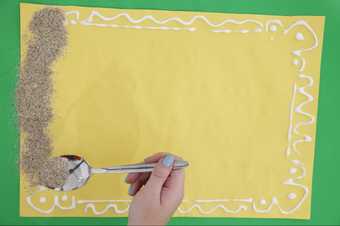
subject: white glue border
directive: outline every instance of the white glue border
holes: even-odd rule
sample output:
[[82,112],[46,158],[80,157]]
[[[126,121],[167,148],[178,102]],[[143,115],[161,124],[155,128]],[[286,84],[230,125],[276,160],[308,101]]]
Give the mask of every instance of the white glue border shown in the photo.
[[[296,205],[290,208],[284,208],[280,205],[277,197],[273,196],[270,201],[264,199],[256,200],[253,198],[214,199],[184,200],[183,203],[189,203],[190,208],[178,207],[177,214],[187,214],[196,209],[202,215],[208,215],[219,209],[223,210],[227,214],[236,214],[242,211],[251,210],[257,213],[270,214],[275,206],[282,214],[290,214],[299,209],[306,199],[309,194],[309,188],[299,181],[303,180],[306,175],[306,169],[303,162],[298,159],[299,155],[298,144],[312,142],[312,136],[300,133],[300,127],[310,125],[315,122],[315,116],[307,112],[302,110],[302,108],[314,101],[314,97],[306,91],[306,88],[312,88],[314,83],[313,77],[304,73],[306,61],[302,54],[313,50],[318,47],[319,41],[315,32],[309,24],[304,20],[298,20],[286,27],[286,29],[280,19],[269,20],[264,23],[260,21],[252,19],[241,20],[229,19],[216,23],[209,20],[206,16],[200,15],[195,15],[188,20],[184,20],[179,17],[171,17],[164,19],[158,19],[151,15],[146,15],[139,18],[133,18],[127,12],[121,13],[111,17],[104,16],[97,11],[93,10],[89,16],[83,20],[80,19],[80,11],[65,11],[67,19],[65,23],[68,27],[76,25],[126,29],[141,29],[188,32],[194,32],[198,30],[194,25],[196,21],[204,22],[212,28],[209,31],[223,35],[237,32],[243,34],[255,32],[268,32],[273,34],[281,30],[285,36],[293,29],[299,26],[305,28],[312,36],[314,40],[313,45],[307,48],[296,49],[292,51],[293,58],[292,63],[297,67],[297,80],[293,85],[290,112],[290,122],[288,130],[288,146],[286,151],[286,158],[293,165],[289,170],[290,176],[287,180],[283,181],[284,185],[292,186],[303,190],[303,196],[298,198],[296,193],[290,193],[286,198],[290,200],[299,200]],[[101,215],[107,213],[110,209],[112,214],[118,215],[127,213],[131,200],[79,200],[74,196],[68,196],[67,194],[55,195],[53,205],[48,209],[39,208],[33,201],[32,196],[38,193],[39,201],[40,205],[47,202],[45,195],[40,194],[48,189],[39,187],[37,192],[31,195],[26,197],[26,201],[29,206],[36,211],[42,214],[50,214],[57,208],[61,210],[71,210],[76,208],[80,205],[83,206],[84,213],[91,213],[95,215]],[[225,28],[231,24],[235,25],[252,24],[256,26],[254,30],[244,29],[231,29]],[[294,122],[294,114],[299,114],[305,116],[309,120],[297,122]],[[295,100],[297,95],[305,96],[306,100],[296,106]],[[295,35],[296,40],[300,42],[305,40],[304,35],[298,31]],[[114,24],[113,22],[119,18],[124,18],[129,24]],[[154,26],[143,26],[138,24],[145,21],[152,22]],[[228,208],[226,204],[235,203],[239,206],[236,208]],[[201,207],[207,203],[212,203],[213,207],[205,208]],[[104,208],[99,209],[95,204],[107,204]],[[175,22],[179,26],[170,26],[166,24],[169,22]],[[303,86],[298,86],[298,81],[308,83]],[[69,204],[66,206],[60,204],[60,200]],[[100,23],[94,23],[95,18],[102,22]]]

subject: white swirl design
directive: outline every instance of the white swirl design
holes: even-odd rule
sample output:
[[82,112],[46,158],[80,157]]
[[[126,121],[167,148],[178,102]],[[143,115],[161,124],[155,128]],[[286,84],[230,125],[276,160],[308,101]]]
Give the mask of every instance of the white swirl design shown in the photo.
[[[293,58],[292,63],[297,66],[297,81],[293,85],[290,114],[290,122],[288,130],[288,146],[286,150],[286,158],[292,164],[291,173],[291,177],[284,181],[282,185],[292,186],[303,190],[303,196],[299,198],[299,202],[294,206],[288,209],[281,207],[277,197],[273,196],[270,201],[264,199],[260,200],[260,206],[266,206],[266,208],[259,207],[256,201],[251,197],[243,199],[211,199],[185,200],[182,204],[189,203],[189,208],[184,208],[184,204],[180,206],[177,211],[178,214],[187,214],[196,209],[202,215],[208,215],[219,209],[230,215],[236,214],[242,211],[251,210],[257,213],[268,214],[276,207],[283,214],[291,214],[300,208],[309,195],[309,191],[308,187],[299,182],[306,174],[306,169],[303,163],[297,159],[301,153],[297,147],[300,143],[312,142],[312,136],[308,134],[304,134],[299,130],[303,126],[309,126],[315,123],[315,117],[310,113],[303,110],[304,107],[314,101],[314,97],[306,90],[314,85],[313,77],[304,73],[307,63],[302,54],[318,47],[319,41],[315,32],[309,24],[304,20],[299,20],[291,24],[285,29],[281,20],[277,19],[273,20],[269,20],[264,23],[260,21],[251,19],[242,20],[228,19],[218,22],[212,22],[206,16],[200,15],[194,16],[188,20],[184,20],[179,17],[173,17],[162,19],[158,19],[151,15],[145,15],[139,18],[134,18],[126,12],[111,16],[105,16],[94,9],[86,19],[81,20],[79,11],[74,10],[72,11],[66,11],[67,20],[65,25],[72,26],[80,25],[83,26],[92,26],[112,28],[141,29],[188,32],[194,32],[198,30],[195,26],[195,22],[199,21],[204,22],[211,28],[211,32],[223,35],[237,32],[244,34],[255,32],[281,32],[285,35],[289,34],[293,29],[299,26],[303,27],[308,30],[314,40],[313,45],[307,48],[296,49],[292,51]],[[85,213],[93,213],[94,216],[106,214],[110,210],[110,214],[118,215],[127,213],[128,211],[130,200],[77,200],[73,195],[71,198],[71,204],[64,206],[60,204],[59,196],[54,196],[52,208],[46,209],[42,209],[37,207],[32,200],[32,196],[46,190],[40,187],[38,192],[25,198],[30,207],[41,214],[51,214],[56,208],[66,211],[82,206]],[[257,27],[251,30],[247,29],[234,30],[222,27],[229,24],[239,25],[252,24]],[[309,118],[304,121],[294,122],[294,114],[299,114]],[[120,18],[124,18],[130,23],[126,24],[114,24],[113,22]],[[296,105],[296,95],[306,96],[306,100]],[[239,203],[239,207],[232,209],[227,207],[226,204],[231,202],[235,203]],[[143,26],[138,24],[145,21],[152,22],[154,26]],[[205,209],[203,205],[207,203],[213,203],[214,206]],[[297,41],[303,41],[304,37],[300,34],[296,36]],[[295,193],[291,193],[287,199],[293,199],[297,198]],[[170,21],[179,24],[176,27],[167,25]],[[299,87],[298,82],[308,81],[306,85]],[[101,209],[95,204],[102,203],[107,205]],[[294,140],[294,136],[300,137]],[[102,23],[94,22],[96,20]],[[297,172],[302,172],[297,175]]]

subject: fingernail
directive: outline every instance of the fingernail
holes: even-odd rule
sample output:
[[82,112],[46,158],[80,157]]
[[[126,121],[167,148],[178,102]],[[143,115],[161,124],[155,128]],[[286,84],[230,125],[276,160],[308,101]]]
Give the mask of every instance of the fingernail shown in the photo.
[[128,194],[131,195],[133,194],[133,187],[134,186],[130,185],[128,190]]
[[172,166],[175,159],[174,156],[170,155],[166,155],[162,161],[162,164],[167,167],[168,167]]

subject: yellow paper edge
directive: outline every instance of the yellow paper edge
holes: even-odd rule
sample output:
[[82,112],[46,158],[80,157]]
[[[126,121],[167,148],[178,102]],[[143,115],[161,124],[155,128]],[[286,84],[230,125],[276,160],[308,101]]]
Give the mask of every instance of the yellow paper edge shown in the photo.
[[[26,206],[25,201],[23,198],[24,193],[23,192],[24,188],[23,185],[24,181],[22,179],[23,177],[21,176],[21,181],[20,179],[21,185],[21,199],[20,197],[21,204],[21,208],[20,208],[22,217],[23,216],[37,216],[36,213],[24,209],[23,206]],[[310,217],[309,213],[310,211],[309,210],[307,214],[305,213],[301,215],[295,215],[295,213],[286,215],[288,219],[289,218],[294,218],[309,219]],[[34,7],[36,11],[37,10],[46,6],[41,5],[21,4],[21,8],[23,12],[23,8],[28,7]],[[258,217],[282,217],[282,215],[272,216],[260,214]],[[322,42],[322,34],[318,34],[319,42],[319,46],[321,46]],[[319,19],[322,23],[322,27],[323,25],[323,17],[314,17],[315,19]],[[221,216],[220,214],[216,215],[214,215],[214,213],[210,214],[204,215],[201,216]],[[309,207],[310,205],[310,194],[305,202],[309,203]],[[70,6],[71,7],[61,7],[64,9],[69,9],[71,10],[75,8]],[[228,14],[228,16],[232,16],[236,17],[239,15]],[[180,213],[176,213],[179,214],[176,216],[184,216]],[[112,216],[123,216],[117,214]],[[315,96],[315,100],[317,101],[317,96]],[[47,215],[38,215],[41,216],[49,216]],[[313,137],[315,137],[315,134],[312,134]],[[315,111],[315,116],[313,117],[316,117],[316,113]],[[250,200],[246,200],[247,203]],[[226,215],[229,216],[234,216],[232,215]],[[196,203],[195,205],[200,205]],[[129,10],[124,10],[127,11],[131,11]],[[158,11],[154,11],[152,12],[156,12]],[[22,45],[23,47],[23,43],[21,43]],[[242,15],[245,16],[247,15]],[[253,16],[255,15],[250,15]]]

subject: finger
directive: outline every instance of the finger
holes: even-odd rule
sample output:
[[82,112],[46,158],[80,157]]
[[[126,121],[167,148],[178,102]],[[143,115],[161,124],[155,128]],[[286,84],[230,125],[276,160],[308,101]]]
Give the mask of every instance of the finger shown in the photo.
[[163,204],[175,206],[179,205],[182,201],[184,197],[184,181],[185,173],[184,169],[181,169],[177,170],[172,170],[170,174],[163,187],[162,194],[160,198],[160,204],[163,205]]
[[[166,156],[166,152],[161,152],[157,153],[144,159],[145,160],[141,163],[151,163],[158,162],[165,154]],[[145,173],[130,173],[126,176],[125,181],[126,183],[131,184],[135,183],[138,179],[140,177]]]
[[163,186],[163,189],[160,198],[160,205],[163,206],[163,205],[168,206],[175,206],[177,207],[182,201],[184,197],[184,173],[179,173],[179,172],[184,170],[179,170],[175,171],[171,171],[175,173],[175,177],[174,174],[170,175],[166,182],[166,185]]
[[145,185],[148,180],[150,176],[150,172],[149,174],[146,173],[144,174],[138,178],[138,180],[134,183],[130,185],[129,192],[128,190],[129,195],[133,196]]
[[[185,176],[184,169],[182,169],[172,170],[169,176],[164,185],[166,187],[172,189],[178,190],[182,190],[184,187],[184,178]],[[176,160],[183,160],[181,157],[174,155]]]
[[172,170],[174,161],[175,161],[175,157],[172,155],[166,155],[164,158],[160,159],[160,160],[156,165],[152,172],[150,177],[147,183],[146,184],[146,188],[147,188],[152,192],[157,194],[161,194],[160,193],[165,182],[170,174],[171,170]]
[[132,184],[136,182],[141,175],[143,173],[130,173],[126,176],[125,181],[127,184]]
[[[126,183],[134,184],[132,190],[132,195],[136,194],[140,189],[140,188],[144,186],[148,180],[151,174],[152,173],[135,173],[129,177],[131,177],[131,179]],[[172,183],[177,184],[180,186],[179,182],[175,182],[178,180],[179,181],[184,181],[184,172],[182,172],[182,171],[178,173],[174,171],[173,170],[165,183],[166,184],[168,180],[176,175],[176,178],[175,178],[170,181],[174,181]],[[174,156],[176,160],[182,160],[182,158],[178,156],[174,155],[172,156]],[[164,153],[159,153],[159,155],[162,155]],[[178,177],[177,174],[180,174]],[[151,161],[153,161],[152,158]],[[174,176],[171,176],[172,175]]]
[[170,174],[164,185],[164,187],[165,187],[171,190],[176,191],[178,192],[183,190],[184,188],[184,182],[185,174],[184,169],[181,169],[177,170],[173,170]]
[[128,189],[128,195],[133,196],[136,194],[136,183],[138,182],[131,184]]
[[[144,173],[130,173],[126,176],[125,181],[127,184],[131,184],[135,183],[138,179],[140,177],[144,175]],[[158,157],[164,155],[163,151],[162,153],[160,152],[161,153],[156,153],[156,154],[151,156],[147,158],[142,162],[138,163],[140,164],[147,163],[151,163],[156,162],[162,157]],[[155,160],[156,159],[158,160]]]
[[[132,184],[136,182],[141,177],[145,178],[144,173],[130,173],[126,176],[125,181],[128,184]],[[152,163],[157,162],[168,153],[166,152],[160,152],[146,158],[143,163]],[[176,160],[182,160],[182,158],[176,155],[172,155],[174,156]],[[147,179],[150,175],[150,173],[146,173],[147,175]]]
[[[144,163],[152,163],[157,162],[168,153],[166,152],[160,152],[146,158],[143,163],[142,161],[141,164]],[[127,184],[131,184],[135,183],[138,179],[140,177],[145,174],[143,173],[130,173],[126,176],[125,181]],[[177,160],[183,160],[182,158],[176,155],[172,154],[175,158]]]

